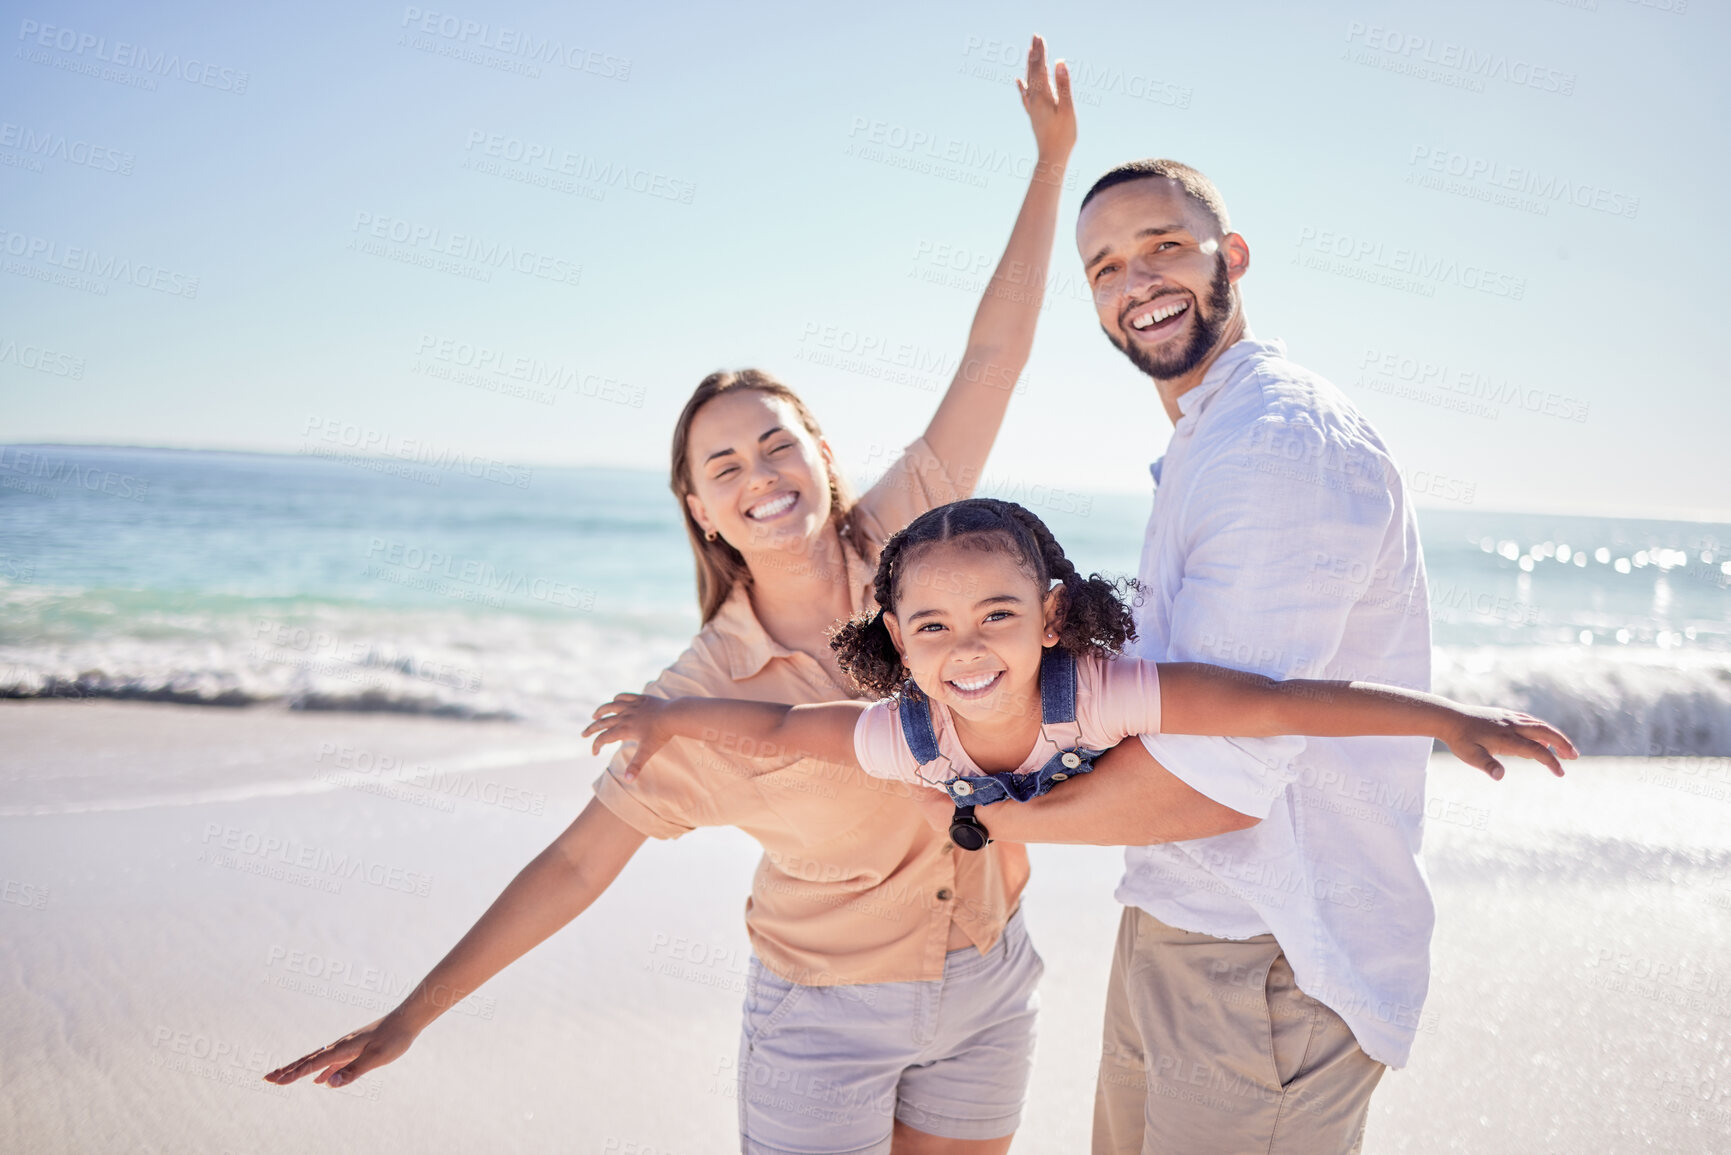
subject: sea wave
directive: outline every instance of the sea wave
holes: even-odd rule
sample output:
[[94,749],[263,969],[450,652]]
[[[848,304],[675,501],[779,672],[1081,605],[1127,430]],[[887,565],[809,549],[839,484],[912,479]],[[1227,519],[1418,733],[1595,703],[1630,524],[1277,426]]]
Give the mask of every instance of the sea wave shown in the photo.
[[[184,619],[129,631],[128,636],[42,638],[0,645],[0,698],[131,699],[208,706],[278,705],[297,710],[386,712],[574,726],[597,704],[620,690],[637,689],[677,656],[688,641],[683,621],[622,623],[582,620],[557,622],[508,614],[390,613],[326,607],[315,612]],[[1531,712],[1563,728],[1586,755],[1731,756],[1731,654],[1631,648],[1612,651],[1566,646],[1437,647],[1432,684],[1438,692],[1470,703],[1499,705]]]
[[1433,688],[1439,693],[1470,703],[1504,706],[1533,713],[1565,730],[1584,755],[1731,756],[1731,655],[1629,648],[1616,650],[1561,647],[1516,647],[1438,648],[1433,671]]
[[[113,699],[234,707],[268,704],[299,710],[402,713],[484,720],[526,721],[564,726],[585,720],[595,705],[622,690],[635,690],[677,656],[686,643],[689,626],[678,614],[663,619],[591,620],[593,615],[562,619],[506,613],[468,614],[457,611],[393,611],[354,606],[256,606],[251,612],[148,614],[132,618],[120,632],[59,629],[47,619],[0,637],[0,698]],[[85,592],[76,601],[87,610],[93,598]]]

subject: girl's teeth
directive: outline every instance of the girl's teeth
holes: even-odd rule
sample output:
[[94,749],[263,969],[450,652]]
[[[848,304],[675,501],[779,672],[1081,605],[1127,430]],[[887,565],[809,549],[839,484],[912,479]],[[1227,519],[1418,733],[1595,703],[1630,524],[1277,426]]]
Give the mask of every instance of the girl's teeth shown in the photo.
[[952,684],[961,690],[968,692],[976,691],[984,688],[996,680],[998,674],[994,674],[966,681],[952,680]]

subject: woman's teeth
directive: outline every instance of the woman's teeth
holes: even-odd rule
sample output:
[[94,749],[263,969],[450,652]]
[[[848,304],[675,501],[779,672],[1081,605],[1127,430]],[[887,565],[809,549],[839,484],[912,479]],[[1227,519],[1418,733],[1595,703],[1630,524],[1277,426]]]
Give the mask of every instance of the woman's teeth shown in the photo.
[[755,505],[746,511],[746,517],[756,520],[760,520],[776,516],[784,512],[792,506],[797,499],[797,493],[787,493]]
[[1188,300],[1180,300],[1146,311],[1132,319],[1131,326],[1138,330],[1143,330],[1179,314],[1189,307]]

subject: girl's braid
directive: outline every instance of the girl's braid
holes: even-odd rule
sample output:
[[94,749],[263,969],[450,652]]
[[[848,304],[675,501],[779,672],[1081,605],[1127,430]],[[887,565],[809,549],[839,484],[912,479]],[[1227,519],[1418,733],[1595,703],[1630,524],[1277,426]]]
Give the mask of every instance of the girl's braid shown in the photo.
[[1133,595],[1137,588],[1133,579],[1109,580],[1098,574],[1083,577],[1042,520],[1018,503],[1004,502],[1004,513],[1024,530],[1039,552],[1035,564],[1049,579],[1059,581],[1064,588],[1058,644],[1074,654],[1116,655],[1136,634],[1132,615],[1119,593],[1120,588]]

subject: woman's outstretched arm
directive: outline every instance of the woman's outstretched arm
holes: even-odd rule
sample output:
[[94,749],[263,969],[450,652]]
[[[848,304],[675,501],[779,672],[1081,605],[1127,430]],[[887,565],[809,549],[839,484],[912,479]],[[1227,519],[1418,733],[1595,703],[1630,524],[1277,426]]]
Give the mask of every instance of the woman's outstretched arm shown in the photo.
[[1030,353],[1050,265],[1060,193],[1077,130],[1068,69],[1060,60],[1054,80],[1048,76],[1045,43],[1036,35],[1029,50],[1026,81],[1017,82],[1037,142],[1037,161],[1008,243],[978,306],[959,367],[925,434],[926,441],[965,494],[974,491],[1010,400]]
[[429,1024],[492,977],[582,913],[605,891],[646,838],[596,800],[592,800],[568,828],[518,874],[461,940],[391,1012],[373,1023],[264,1076],[270,1083],[289,1084],[317,1070],[316,1082],[338,1087],[401,1056]]

